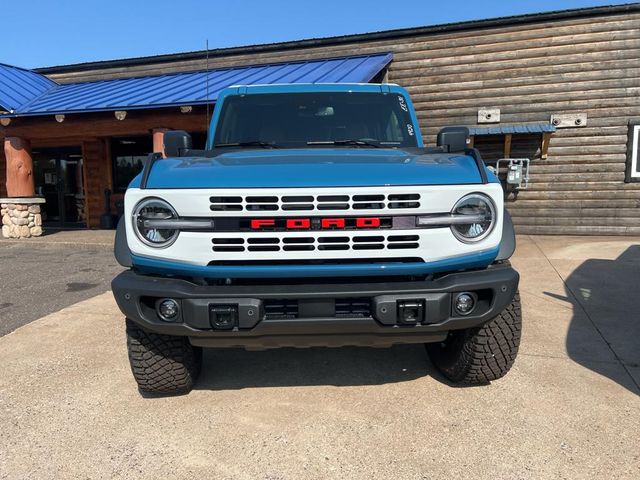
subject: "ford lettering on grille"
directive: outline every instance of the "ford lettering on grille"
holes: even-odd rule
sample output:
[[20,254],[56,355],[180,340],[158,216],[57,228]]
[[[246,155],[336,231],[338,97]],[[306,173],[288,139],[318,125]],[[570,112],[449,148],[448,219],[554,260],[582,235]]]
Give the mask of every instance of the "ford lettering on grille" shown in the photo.
[[290,217],[288,218],[254,218],[250,220],[250,229],[254,231],[310,230],[340,230],[371,229],[392,228],[392,217],[312,217],[294,218]]

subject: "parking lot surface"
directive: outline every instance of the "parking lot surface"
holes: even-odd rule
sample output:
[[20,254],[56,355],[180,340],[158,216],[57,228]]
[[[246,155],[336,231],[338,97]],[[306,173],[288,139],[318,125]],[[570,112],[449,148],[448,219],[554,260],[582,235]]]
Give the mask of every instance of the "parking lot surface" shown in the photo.
[[524,321],[523,344],[514,368],[506,377],[486,387],[454,388],[435,372],[420,345],[378,349],[355,348],[264,351],[207,350],[204,371],[195,391],[185,396],[145,398],[138,393],[127,363],[123,320],[108,292],[44,317],[0,338],[0,479],[89,478],[173,479],[188,478],[288,479],[333,478],[363,479],[518,478],[640,478],[640,323],[635,296],[640,280],[640,238],[521,237],[514,265],[520,271]]
[[0,238],[0,336],[47,314],[109,290],[111,280],[122,269],[113,258],[113,231],[65,231],[43,237],[19,241]]

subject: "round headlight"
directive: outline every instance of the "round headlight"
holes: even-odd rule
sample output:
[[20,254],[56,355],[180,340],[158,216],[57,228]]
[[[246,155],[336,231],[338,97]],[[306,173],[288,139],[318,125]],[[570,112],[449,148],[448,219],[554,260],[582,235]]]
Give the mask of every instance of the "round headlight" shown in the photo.
[[173,229],[159,228],[153,225],[154,221],[177,219],[178,215],[171,205],[165,201],[157,198],[148,198],[139,202],[134,209],[133,214],[133,225],[135,232],[140,240],[148,246],[159,248],[168,247],[178,238],[179,230]]
[[486,237],[492,230],[496,221],[496,210],[493,201],[485,195],[477,193],[473,193],[464,197],[456,203],[452,211],[452,215],[456,218],[456,222],[451,226],[451,230],[458,240],[465,242],[476,242]]

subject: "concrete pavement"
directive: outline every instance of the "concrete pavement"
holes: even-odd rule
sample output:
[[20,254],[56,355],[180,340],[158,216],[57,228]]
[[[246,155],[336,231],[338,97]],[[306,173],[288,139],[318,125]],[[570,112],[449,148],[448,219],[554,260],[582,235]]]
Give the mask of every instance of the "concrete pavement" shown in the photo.
[[0,339],[0,479],[77,478],[238,478],[242,479],[363,478],[433,479],[444,478],[640,478],[640,391],[638,383],[640,317],[633,309],[635,292],[640,282],[640,238],[521,237],[514,265],[520,270],[525,325],[521,352],[511,373],[488,387],[452,388],[431,367],[421,346],[403,346],[385,350],[356,348],[265,351],[211,350],[205,354],[205,371],[196,389],[189,395],[170,398],[144,398],[139,395],[127,365],[123,322],[109,293],[78,303],[28,325]]

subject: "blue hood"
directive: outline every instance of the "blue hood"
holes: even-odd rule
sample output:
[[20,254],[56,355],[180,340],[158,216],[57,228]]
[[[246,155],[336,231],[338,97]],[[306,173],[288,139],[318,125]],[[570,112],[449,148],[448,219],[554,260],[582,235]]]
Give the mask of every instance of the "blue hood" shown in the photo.
[[[147,188],[154,189],[193,188],[278,188],[309,187],[348,187],[398,185],[441,185],[481,183],[480,175],[474,159],[468,156],[452,154],[414,154],[396,149],[330,148],[312,148],[308,149],[233,150],[212,158],[170,158],[156,162],[148,179]],[[136,177],[130,186],[139,187],[140,177]]]

